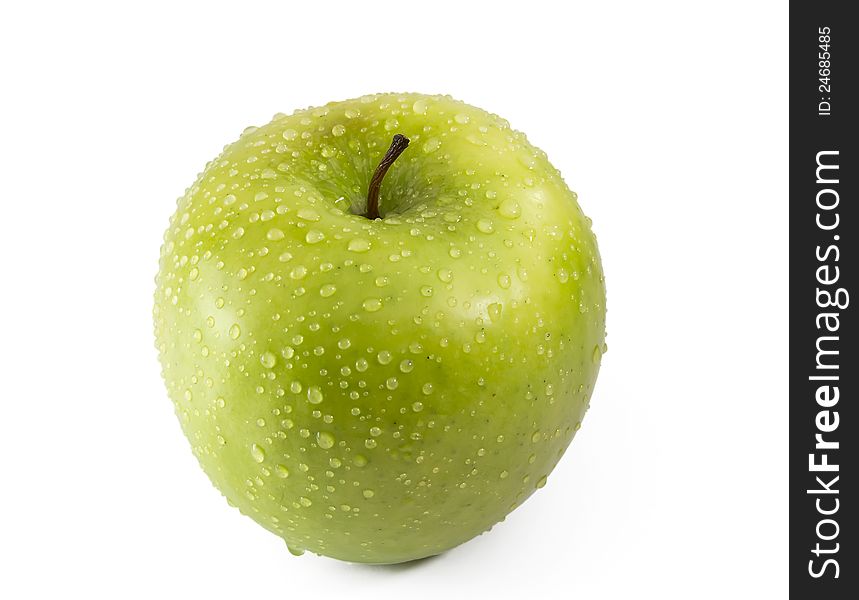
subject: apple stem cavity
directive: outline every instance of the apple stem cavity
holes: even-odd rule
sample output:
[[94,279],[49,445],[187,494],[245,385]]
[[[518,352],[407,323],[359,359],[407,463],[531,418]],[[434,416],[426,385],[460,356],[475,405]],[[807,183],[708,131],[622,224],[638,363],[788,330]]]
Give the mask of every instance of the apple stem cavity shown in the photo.
[[366,218],[373,220],[380,218],[379,208],[380,190],[382,182],[387,172],[391,166],[404,151],[408,146],[411,140],[400,134],[395,134],[389,148],[377,166],[370,182],[368,190]]

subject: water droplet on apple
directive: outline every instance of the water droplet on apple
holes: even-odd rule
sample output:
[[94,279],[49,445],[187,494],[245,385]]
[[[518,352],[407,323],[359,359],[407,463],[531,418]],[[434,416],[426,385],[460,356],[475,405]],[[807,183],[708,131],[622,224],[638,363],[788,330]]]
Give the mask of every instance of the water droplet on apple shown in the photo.
[[336,286],[333,284],[326,284],[321,287],[319,292],[321,296],[326,298],[335,294],[337,290]]
[[426,285],[425,285],[420,288],[421,295],[425,297],[431,297],[433,294],[433,290],[432,286]]
[[429,139],[422,145],[423,152],[428,154],[436,151],[440,147],[441,143],[439,139],[434,137]]
[[271,241],[275,241],[282,240],[285,236],[283,231],[277,228],[273,228],[268,231],[266,235],[267,239]]
[[410,359],[404,359],[399,365],[399,370],[403,373],[410,373],[414,368],[414,362]]
[[336,137],[339,137],[345,134],[346,130],[345,126],[341,124],[337,124],[332,127],[331,133]]
[[229,336],[234,340],[238,339],[239,338],[241,334],[241,330],[240,326],[236,323],[231,326],[229,330]]
[[371,489],[364,489],[362,493],[365,498],[368,499],[373,498],[375,495],[375,491]]
[[281,464],[275,464],[274,471],[277,476],[281,478],[289,478],[289,471],[287,467]]
[[304,220],[312,222],[316,222],[321,219],[320,215],[315,209],[308,207],[302,207],[296,213],[298,217]]
[[371,245],[369,241],[363,238],[353,238],[348,242],[347,249],[352,252],[358,253],[362,253],[366,252],[370,249]]
[[276,355],[269,351],[263,352],[260,357],[260,361],[263,366],[270,369],[274,367],[277,361]]
[[518,202],[510,197],[501,202],[498,208],[498,213],[503,217],[509,219],[517,219],[521,214],[521,208]]
[[541,489],[546,485],[547,481],[547,475],[543,475],[543,476],[539,478],[535,485],[536,490],[537,489]]
[[382,301],[378,298],[369,298],[364,301],[362,305],[363,309],[367,312],[376,312],[382,308]]
[[251,455],[256,462],[261,463],[265,460],[265,453],[264,449],[260,446],[254,442],[251,447]]
[[317,443],[320,448],[325,449],[329,449],[334,446],[336,441],[334,436],[328,432],[318,432],[316,436]]
[[307,395],[308,402],[312,404],[318,404],[322,402],[324,398],[323,394],[319,387],[315,386],[310,386],[312,387],[308,388]]
[[321,231],[314,229],[307,232],[305,236],[305,241],[310,244],[315,244],[325,239],[325,234]]

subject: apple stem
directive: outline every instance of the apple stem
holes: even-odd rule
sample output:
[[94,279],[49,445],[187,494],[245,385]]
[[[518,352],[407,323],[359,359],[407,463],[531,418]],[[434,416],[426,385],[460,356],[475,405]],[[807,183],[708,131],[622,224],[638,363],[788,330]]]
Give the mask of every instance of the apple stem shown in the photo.
[[369,185],[367,201],[367,211],[365,215],[368,219],[374,220],[380,218],[379,209],[380,190],[382,181],[390,167],[409,145],[410,140],[401,134],[394,135],[390,146],[376,168]]

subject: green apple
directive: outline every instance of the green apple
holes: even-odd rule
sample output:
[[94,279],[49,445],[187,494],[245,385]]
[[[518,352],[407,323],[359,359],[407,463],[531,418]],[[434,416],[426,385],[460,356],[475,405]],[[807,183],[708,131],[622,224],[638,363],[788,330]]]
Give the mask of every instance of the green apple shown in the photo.
[[194,453],[215,486],[246,515],[283,538],[294,552],[308,550],[345,561],[393,564],[440,553],[490,529],[543,485],[579,428],[593,389],[604,348],[605,294],[603,273],[594,234],[575,197],[546,157],[501,118],[445,96],[384,93],[277,116],[267,126],[249,128],[211,163],[182,197],[163,240],[154,310],[155,336],[167,388]]

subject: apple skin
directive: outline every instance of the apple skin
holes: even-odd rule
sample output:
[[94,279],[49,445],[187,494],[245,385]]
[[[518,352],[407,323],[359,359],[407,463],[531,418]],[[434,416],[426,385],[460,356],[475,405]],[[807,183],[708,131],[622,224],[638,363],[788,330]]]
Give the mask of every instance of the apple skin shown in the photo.
[[[367,563],[399,563],[440,553],[487,531],[543,485],[579,428],[593,390],[605,344],[605,286],[596,240],[577,200],[547,158],[501,118],[444,96],[384,93],[274,117],[269,125],[248,129],[207,167],[179,201],[162,245],[154,309],[155,337],[166,385],[184,431],[203,469],[229,502],[300,552],[305,549],[342,560]],[[382,183],[379,221],[362,217],[369,179],[395,133],[402,133],[412,141]]]

